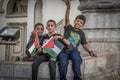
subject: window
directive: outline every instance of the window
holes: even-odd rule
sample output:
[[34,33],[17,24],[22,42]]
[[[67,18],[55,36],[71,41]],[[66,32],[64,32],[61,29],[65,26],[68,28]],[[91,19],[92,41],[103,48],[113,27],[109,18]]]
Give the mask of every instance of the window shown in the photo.
[[28,0],[9,0],[7,7],[7,17],[27,17],[27,8]]

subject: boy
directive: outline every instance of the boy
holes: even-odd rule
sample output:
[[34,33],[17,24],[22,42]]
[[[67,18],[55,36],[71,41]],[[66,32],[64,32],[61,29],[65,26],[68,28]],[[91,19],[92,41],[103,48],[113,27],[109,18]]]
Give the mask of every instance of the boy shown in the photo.
[[[56,77],[56,59],[52,59],[48,53],[44,52],[44,49],[43,51],[43,55],[42,55],[33,62],[32,67],[32,80],[37,80],[37,78],[38,70],[39,66],[42,62],[49,61],[50,76],[50,80],[57,80],[55,79]],[[44,35],[42,41],[43,41],[42,44],[43,45],[46,41],[52,37],[54,37],[55,40],[58,40],[62,43],[66,45],[70,45],[69,41],[65,40],[60,34],[57,34],[55,33],[56,23],[54,20],[49,20],[47,21],[47,25],[46,29],[48,30],[48,34]]]
[[58,55],[59,64],[60,80],[67,80],[66,77],[67,72],[68,60],[70,59],[72,62],[72,68],[73,66],[72,70],[73,68],[74,78],[72,79],[77,80],[82,80],[81,77],[80,66],[82,62],[81,55],[80,57],[80,52],[78,51],[78,47],[80,43],[81,43],[83,47],[90,55],[91,56],[96,57],[96,53],[95,55],[94,52],[91,50],[90,49],[87,43],[84,32],[81,29],[85,23],[85,16],[81,15],[79,15],[75,18],[74,22],[74,26],[73,28],[71,24],[70,26],[69,14],[70,16],[70,0],[65,0],[67,8],[66,10],[65,19],[65,25],[64,30],[65,30],[64,34],[64,38],[66,38],[71,44],[69,51],[69,52],[66,53],[65,51],[60,53],[59,57]]
[[[39,23],[37,23],[38,24],[35,24],[33,32],[32,30],[32,35],[31,35],[27,45],[26,48],[26,53],[27,57],[26,60],[28,61],[32,61],[39,57],[42,53],[39,52],[37,48],[36,53],[34,56],[31,56],[28,50],[30,48],[34,41],[35,37],[35,35],[38,35],[39,43],[40,44],[43,37],[42,35],[44,31],[44,27],[43,24]],[[39,45],[36,46],[39,48]]]

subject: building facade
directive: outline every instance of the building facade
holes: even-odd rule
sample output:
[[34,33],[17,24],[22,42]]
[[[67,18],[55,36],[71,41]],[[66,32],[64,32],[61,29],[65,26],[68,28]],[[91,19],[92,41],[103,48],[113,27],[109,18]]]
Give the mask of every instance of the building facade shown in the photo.
[[[89,57],[88,53],[80,46],[79,47],[80,52],[81,50],[82,59],[83,57],[83,62],[81,68],[82,78],[85,80],[120,80],[120,35],[120,0],[71,0],[71,8],[70,21],[73,25],[73,21],[76,16],[76,15],[81,14],[81,13],[85,15],[87,19],[83,29],[85,33],[90,46],[95,52],[98,56],[97,58],[93,58]],[[22,79],[26,80],[27,79],[29,80],[31,77],[31,63],[25,62],[27,63],[19,62],[7,62],[9,63],[1,62],[6,60],[6,53],[10,55],[8,57],[9,61],[14,61],[17,56],[21,58],[26,55],[25,54],[25,49],[26,43],[27,43],[32,30],[33,30],[34,24],[40,22],[44,24],[45,27],[46,25],[47,20],[52,19],[54,19],[57,23],[57,27],[58,25],[56,32],[64,34],[63,33],[64,20],[65,12],[66,8],[64,0],[0,0],[0,27],[1,29],[6,26],[20,27],[20,37],[19,41],[20,42],[15,45],[6,45],[1,44],[0,47],[0,79],[5,79],[3,78],[10,79]],[[38,74],[39,76],[38,78],[41,80],[41,78],[49,78],[49,74],[47,66],[46,62],[45,64],[44,62],[42,66],[41,66]],[[71,69],[71,62],[68,67],[68,75],[66,76],[70,77],[74,75]],[[58,69],[57,71],[57,78],[59,78]],[[44,33],[47,33],[46,29]],[[8,72],[9,70],[9,73],[5,73]],[[69,80],[72,79],[71,77]]]
[[[33,31],[34,24],[40,22],[44,24],[45,27],[46,25],[47,20],[52,19],[53,19],[60,25],[65,23],[62,22],[61,24],[61,20],[64,20],[65,13],[66,7],[64,0],[0,0],[0,28],[2,28],[6,26],[10,26],[19,27],[20,29],[20,43],[15,46],[10,46],[10,51],[8,51],[10,55],[10,60],[14,59],[14,57],[19,56],[25,56],[24,51],[25,53],[25,49],[26,43],[27,43],[30,36],[32,29]],[[74,12],[72,13],[71,14],[71,21],[73,24],[74,17],[79,14],[80,14],[80,12],[77,8],[79,5],[79,0],[73,0],[71,3],[71,12]],[[0,49],[1,53],[0,60],[5,60],[6,46],[4,45],[0,45]],[[44,33],[47,33],[46,29]],[[60,31],[59,29],[58,32]]]

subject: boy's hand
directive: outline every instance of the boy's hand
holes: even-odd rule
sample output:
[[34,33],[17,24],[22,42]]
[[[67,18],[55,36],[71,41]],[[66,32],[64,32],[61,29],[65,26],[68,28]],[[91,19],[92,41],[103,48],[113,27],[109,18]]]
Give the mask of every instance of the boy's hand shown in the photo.
[[30,33],[34,36],[37,34],[37,31],[35,30]]
[[41,45],[39,43],[36,47],[37,49],[41,48]]
[[41,52],[42,50],[42,48],[40,48],[39,47],[38,52]]
[[65,0],[66,5],[70,5],[70,0]]
[[61,36],[54,36],[55,41],[56,40],[64,38]]
[[40,33],[36,30],[35,30],[31,32],[31,35],[35,36],[37,34],[38,35],[42,35],[42,33]]
[[92,57],[97,57],[97,54],[93,53],[89,55]]

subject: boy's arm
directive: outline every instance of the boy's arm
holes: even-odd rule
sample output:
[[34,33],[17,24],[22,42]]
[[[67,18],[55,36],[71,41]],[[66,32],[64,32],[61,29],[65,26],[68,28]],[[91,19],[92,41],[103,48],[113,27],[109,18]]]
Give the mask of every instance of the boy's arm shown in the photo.
[[70,18],[69,20],[70,12],[70,0],[65,0],[66,5],[66,9],[65,18],[65,26],[67,27],[70,23]]
[[66,39],[62,37],[63,42],[68,46],[70,46],[70,42]]
[[85,44],[84,43],[83,48],[91,55],[89,56],[96,57],[98,56],[91,50],[90,49],[88,45],[89,44]]
[[70,42],[68,40],[61,36],[54,36],[55,41],[56,40],[60,39],[68,46],[70,46]]

